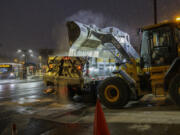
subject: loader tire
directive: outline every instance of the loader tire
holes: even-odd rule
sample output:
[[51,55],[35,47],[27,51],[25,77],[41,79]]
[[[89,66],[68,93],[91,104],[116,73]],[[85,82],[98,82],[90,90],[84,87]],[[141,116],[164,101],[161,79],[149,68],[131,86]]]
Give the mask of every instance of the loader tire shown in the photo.
[[121,108],[127,104],[130,98],[130,93],[129,88],[125,81],[119,77],[111,77],[106,79],[99,85],[98,89],[99,97],[101,101],[101,103],[107,107],[108,108],[114,109]]
[[180,106],[180,74],[177,74],[171,81],[169,90],[169,94],[171,98],[175,103],[176,104],[179,106]]

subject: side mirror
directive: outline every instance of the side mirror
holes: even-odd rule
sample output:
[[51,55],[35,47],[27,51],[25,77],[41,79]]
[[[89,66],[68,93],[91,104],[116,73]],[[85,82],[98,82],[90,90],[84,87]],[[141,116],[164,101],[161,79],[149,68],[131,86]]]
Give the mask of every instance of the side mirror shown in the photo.
[[140,67],[143,68],[144,66],[144,60],[142,56],[140,59]]

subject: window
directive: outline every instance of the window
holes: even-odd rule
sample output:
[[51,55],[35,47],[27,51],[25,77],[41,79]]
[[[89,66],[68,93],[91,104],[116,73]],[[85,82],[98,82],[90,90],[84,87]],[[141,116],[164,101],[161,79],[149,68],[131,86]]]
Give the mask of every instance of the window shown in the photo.
[[0,73],[6,73],[10,71],[10,68],[4,68],[6,67],[2,68],[1,66],[0,71]]
[[171,56],[170,58],[171,53],[172,41],[172,32],[171,27],[162,27],[160,28],[148,30],[143,32],[142,44],[141,47],[141,57],[143,58],[145,65],[145,67],[147,67],[151,65],[157,66],[162,65],[168,65],[171,60]]
[[150,61],[149,46],[149,32],[148,31],[144,31],[142,37],[141,52],[141,57],[143,58],[145,65],[146,68],[148,66]]
[[167,29],[160,29],[156,31],[153,31],[151,37],[152,35],[151,43],[152,47],[159,47],[166,46],[170,45],[171,39],[170,40],[171,35],[171,31],[170,30],[166,28]]
[[169,64],[170,60],[170,49],[172,46],[172,32],[170,28],[171,27],[163,27],[158,29],[152,30],[149,34],[150,39],[151,53],[151,64],[154,65],[165,65]]

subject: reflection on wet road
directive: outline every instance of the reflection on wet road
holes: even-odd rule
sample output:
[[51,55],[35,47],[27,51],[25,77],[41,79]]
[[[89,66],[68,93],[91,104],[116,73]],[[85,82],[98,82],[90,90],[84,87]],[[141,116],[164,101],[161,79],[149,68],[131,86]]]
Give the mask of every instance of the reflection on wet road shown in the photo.
[[21,83],[13,84],[15,83],[9,84],[0,84],[0,101],[6,101],[6,100],[10,101],[21,100],[27,98],[32,99],[37,98],[41,96],[42,96],[42,90],[44,86],[43,86],[42,82],[31,82],[27,83]]
[[[24,82],[13,80],[2,80],[0,83],[0,126],[0,134],[9,134],[11,130],[11,127],[12,123],[16,123],[20,120],[16,120],[19,116],[21,114],[24,112],[31,114],[33,113],[31,109],[28,109],[25,103],[31,103],[39,100],[38,98],[43,96],[42,94],[42,90],[44,87],[42,81],[32,81]],[[22,124],[24,120],[21,121]],[[24,118],[23,116],[20,118]]]
[[70,100],[68,103],[64,104],[60,102],[59,98],[54,95],[47,95],[43,94],[43,90],[46,88],[43,83],[42,81],[35,81],[19,82],[13,83],[15,82],[7,82],[7,81],[4,83],[0,82],[0,134],[4,135],[11,134],[11,127],[13,123],[16,124],[18,130],[18,134],[22,134],[23,135],[25,134],[30,135],[43,133],[47,132],[52,129],[56,128],[60,123],[54,122],[53,119],[57,119],[65,116],[71,114],[71,112],[78,110],[84,107],[85,106],[79,103],[72,103]]

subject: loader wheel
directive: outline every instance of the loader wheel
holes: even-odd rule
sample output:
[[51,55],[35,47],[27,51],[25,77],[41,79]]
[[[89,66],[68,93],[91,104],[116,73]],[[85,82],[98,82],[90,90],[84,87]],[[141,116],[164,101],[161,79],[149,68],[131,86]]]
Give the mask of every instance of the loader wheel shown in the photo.
[[180,74],[177,74],[172,80],[170,84],[169,93],[173,101],[179,106],[180,106]]
[[102,104],[103,104],[107,107],[112,109],[121,108],[128,103],[129,99],[129,95],[130,95],[128,86],[123,79],[122,79],[118,77],[111,77],[106,79],[99,85],[98,90],[100,99]]

